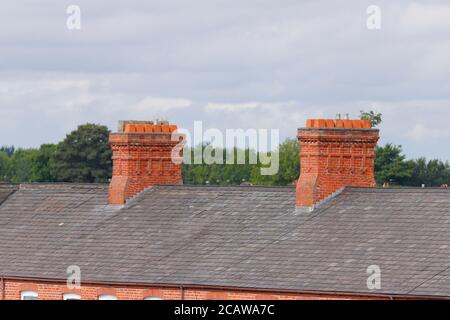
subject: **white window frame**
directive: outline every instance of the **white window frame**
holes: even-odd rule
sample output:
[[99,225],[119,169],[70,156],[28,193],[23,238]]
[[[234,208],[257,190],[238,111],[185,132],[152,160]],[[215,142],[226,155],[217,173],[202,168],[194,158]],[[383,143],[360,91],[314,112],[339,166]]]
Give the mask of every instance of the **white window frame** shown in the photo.
[[118,300],[117,296],[108,294],[104,294],[102,295],[101,295],[97,298],[100,300]]
[[[22,291],[21,292],[21,300],[38,300],[38,293],[34,291],[26,290]],[[26,297],[29,297],[33,299],[26,299]]]
[[63,296],[63,300],[81,300],[81,296],[79,294],[71,293],[64,293]]
[[149,297],[145,297],[144,300],[163,300],[162,298],[154,296],[147,296]]

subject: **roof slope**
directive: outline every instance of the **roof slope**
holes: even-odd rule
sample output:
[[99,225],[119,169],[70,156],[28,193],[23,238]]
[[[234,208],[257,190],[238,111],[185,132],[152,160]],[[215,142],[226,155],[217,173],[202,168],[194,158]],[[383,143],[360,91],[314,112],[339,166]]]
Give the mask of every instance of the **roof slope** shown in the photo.
[[8,184],[1,184],[0,182],[0,205],[13,193],[17,190],[17,186]]
[[0,206],[0,275],[65,279],[68,265],[77,265],[81,267],[83,279],[97,281],[219,285],[255,288],[355,292],[371,292],[366,285],[368,265],[378,265],[381,269],[382,287],[377,293],[432,295],[450,296],[450,190],[436,189],[380,189],[348,188],[312,212],[295,210],[295,188],[166,186],[154,187],[143,192],[122,209],[107,205],[107,185],[24,185]]

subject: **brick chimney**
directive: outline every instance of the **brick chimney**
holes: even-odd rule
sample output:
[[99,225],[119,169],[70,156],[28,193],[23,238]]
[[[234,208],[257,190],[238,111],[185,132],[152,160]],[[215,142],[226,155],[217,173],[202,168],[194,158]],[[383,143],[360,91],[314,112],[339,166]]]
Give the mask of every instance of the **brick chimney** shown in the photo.
[[179,140],[172,141],[172,133],[177,130],[177,126],[171,125],[165,121],[154,122],[142,121],[119,121],[118,133],[110,133],[109,142],[112,148],[113,158],[113,169],[111,182],[109,188],[109,204],[124,204],[126,200],[148,187],[159,184],[182,184],[181,164],[174,163],[172,160],[180,160],[180,156],[176,159],[172,159],[172,151],[175,146],[179,144]]
[[305,128],[299,128],[297,136],[300,147],[300,156],[301,168],[300,177],[297,183],[296,196],[296,207],[312,207],[320,201],[346,186],[372,187],[376,186],[374,175],[374,167],[375,149],[379,136],[379,130],[371,127],[370,120],[345,120],[309,119]]

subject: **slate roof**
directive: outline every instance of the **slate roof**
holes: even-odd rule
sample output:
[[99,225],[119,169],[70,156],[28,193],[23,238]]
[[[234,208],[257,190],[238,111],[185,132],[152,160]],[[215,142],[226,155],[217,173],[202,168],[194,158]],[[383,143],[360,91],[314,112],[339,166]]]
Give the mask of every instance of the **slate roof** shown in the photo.
[[[0,205],[0,276],[31,277],[65,279],[68,265],[81,266],[82,279],[92,281],[203,285],[311,291],[401,294],[450,296],[450,189],[383,189],[347,188],[312,212],[295,209],[295,188],[176,186],[158,186],[145,190],[122,208],[107,205],[107,185],[51,184],[22,185]],[[378,265],[381,270],[381,290],[368,290],[366,268],[371,265]]]
[[5,184],[1,184],[0,182],[0,206],[9,196],[10,195],[17,190],[17,186],[13,185]]

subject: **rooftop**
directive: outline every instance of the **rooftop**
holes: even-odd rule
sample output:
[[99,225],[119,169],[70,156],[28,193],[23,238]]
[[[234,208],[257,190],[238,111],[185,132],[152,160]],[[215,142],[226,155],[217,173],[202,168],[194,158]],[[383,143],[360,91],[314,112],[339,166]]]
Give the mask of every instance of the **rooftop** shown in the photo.
[[[14,186],[0,187],[0,232],[0,276],[7,276],[56,279],[66,279],[66,270],[69,265],[80,265],[84,281],[127,282],[157,284],[188,284],[289,290],[450,296],[450,189],[384,189],[347,187],[312,212],[295,209],[295,187],[271,187],[157,186],[147,189],[122,206],[108,206],[108,186],[87,184],[23,184],[18,188]],[[366,285],[367,269],[371,264],[381,267],[382,290],[369,290]]]

